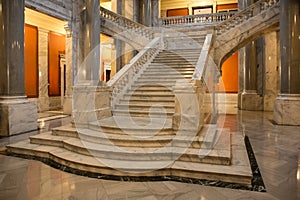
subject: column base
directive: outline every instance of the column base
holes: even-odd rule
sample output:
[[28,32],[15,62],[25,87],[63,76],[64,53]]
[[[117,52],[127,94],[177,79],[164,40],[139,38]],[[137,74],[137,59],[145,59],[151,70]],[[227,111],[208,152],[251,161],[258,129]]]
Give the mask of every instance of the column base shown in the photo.
[[50,111],[49,110],[49,97],[39,97],[38,100],[38,112]]
[[72,113],[72,96],[65,96],[64,98],[63,109],[63,113],[69,115],[73,114]]
[[91,86],[82,85],[78,86],[75,86],[73,90],[73,102],[74,108],[73,112],[74,122],[77,126],[87,126],[90,122],[94,122],[100,120],[104,118],[111,117],[112,115],[110,104],[111,102],[111,95],[112,91],[110,87],[106,86]]
[[30,101],[25,97],[0,97],[0,136],[10,136],[30,131],[37,130],[38,126],[37,121],[37,102],[35,101]]
[[258,111],[262,111],[263,109],[263,98],[260,96],[255,92],[249,91],[245,91],[247,92],[243,92],[240,96],[239,94],[240,101],[239,102],[239,106],[240,110]]
[[273,117],[275,122],[280,125],[292,125],[299,126],[300,124],[300,95],[296,95],[290,94],[292,95],[281,95],[275,100],[274,111]]

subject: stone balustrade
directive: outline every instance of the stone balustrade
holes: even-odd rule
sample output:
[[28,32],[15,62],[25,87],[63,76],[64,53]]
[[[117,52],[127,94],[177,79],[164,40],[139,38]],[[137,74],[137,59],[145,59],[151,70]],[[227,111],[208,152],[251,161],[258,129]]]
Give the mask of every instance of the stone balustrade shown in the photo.
[[105,18],[103,19],[109,20],[117,24],[121,27],[126,28],[127,32],[129,30],[133,31],[146,38],[152,40],[154,37],[154,32],[149,28],[139,23],[137,23],[131,20],[126,18],[123,16],[106,9],[102,7],[100,7],[100,12],[99,10],[100,17]]
[[237,12],[228,12],[224,13],[220,13],[204,14],[195,15],[181,16],[162,18],[160,20],[160,25],[163,26],[185,25],[192,24],[212,24],[219,23],[228,19],[236,13]]
[[154,58],[159,52],[160,50],[164,48],[164,44],[161,38],[157,37],[158,38],[155,38],[142,50],[126,65],[113,77],[107,83],[108,87],[112,88],[112,107],[113,109],[117,102],[118,103],[120,97],[122,97],[131,86],[133,82],[137,79],[138,76],[145,68]]
[[216,33],[218,35],[220,35],[232,29],[253,17],[274,6],[278,6],[280,4],[280,0],[261,0],[251,5],[246,9],[234,15],[225,21],[219,24],[215,27]]

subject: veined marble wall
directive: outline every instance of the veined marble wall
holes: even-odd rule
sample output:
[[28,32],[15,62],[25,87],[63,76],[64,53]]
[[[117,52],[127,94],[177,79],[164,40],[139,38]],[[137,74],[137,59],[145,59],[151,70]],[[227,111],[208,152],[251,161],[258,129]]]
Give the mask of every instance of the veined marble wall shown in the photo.
[[49,31],[44,29],[39,28],[38,31],[38,53],[39,73],[39,88],[38,107],[38,111],[41,112],[49,110],[49,106],[48,85],[48,37]]
[[70,30],[68,26],[66,26],[67,37],[66,38],[66,56],[65,54],[66,62],[66,72],[65,70],[66,76],[66,80],[65,85],[66,83],[66,88],[64,100],[63,105],[63,110],[65,114],[72,114],[72,88],[73,84],[72,75],[72,45],[73,41],[72,36]]

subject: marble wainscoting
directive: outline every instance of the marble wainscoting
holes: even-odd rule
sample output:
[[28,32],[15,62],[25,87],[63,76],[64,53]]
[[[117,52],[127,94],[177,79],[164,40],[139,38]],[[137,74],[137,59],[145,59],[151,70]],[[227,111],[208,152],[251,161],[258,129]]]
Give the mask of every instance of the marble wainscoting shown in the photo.
[[285,95],[281,94],[275,101],[274,112],[274,120],[277,124],[284,125],[294,125],[299,126],[300,124],[300,95]]
[[34,130],[36,130],[38,126],[37,125],[37,102],[34,100],[29,101],[26,97],[0,97],[0,136],[9,136],[26,132]]
[[52,110],[58,110],[62,108],[61,96],[52,96],[54,97],[49,97],[49,109]]

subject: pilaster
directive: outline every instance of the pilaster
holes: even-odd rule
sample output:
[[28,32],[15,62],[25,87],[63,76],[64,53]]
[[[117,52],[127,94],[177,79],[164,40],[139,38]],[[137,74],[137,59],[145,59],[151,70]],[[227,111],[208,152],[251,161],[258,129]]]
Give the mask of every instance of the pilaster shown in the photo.
[[63,108],[63,112],[66,114],[72,114],[72,72],[72,54],[73,40],[72,36],[71,31],[69,28],[69,27],[68,23],[65,27],[66,33],[66,54],[65,59],[66,57],[66,72],[65,70],[66,78],[66,83],[65,81],[66,89],[64,99]]
[[40,112],[47,111],[49,110],[49,106],[48,85],[48,44],[49,40],[48,36],[49,32],[50,31],[40,28],[38,30],[38,53],[39,73],[39,88],[38,107],[38,111]]

